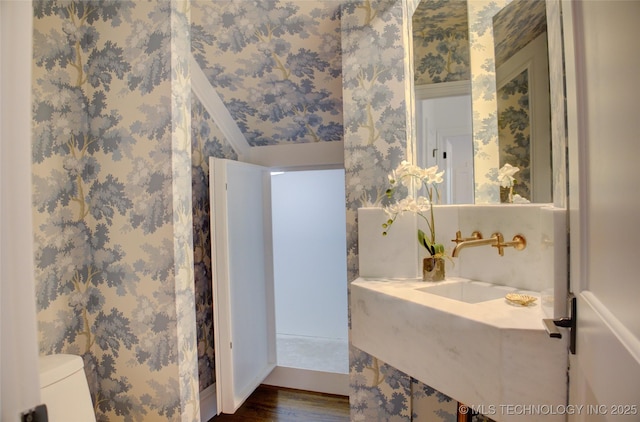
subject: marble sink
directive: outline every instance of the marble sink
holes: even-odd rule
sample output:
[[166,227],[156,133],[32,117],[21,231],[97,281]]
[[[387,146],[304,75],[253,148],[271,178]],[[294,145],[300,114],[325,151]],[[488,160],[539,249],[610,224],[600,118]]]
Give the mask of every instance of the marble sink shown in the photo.
[[[442,282],[432,283],[414,279],[369,279],[359,278],[351,283],[351,337],[353,345],[388,364],[463,403],[484,410],[484,414],[497,421],[526,421],[539,420],[540,413],[521,414],[516,406],[560,406],[565,404],[568,356],[566,334],[562,339],[550,338],[546,332],[542,320],[546,316],[541,308],[539,292],[523,292],[539,298],[532,306],[511,305],[503,296],[516,289],[458,278],[450,278]],[[545,415],[545,421],[564,421],[564,415]]]
[[497,299],[504,298],[506,294],[517,291],[517,289],[510,287],[497,285],[484,282],[455,280],[451,280],[440,283],[429,283],[427,286],[416,289],[418,291],[468,303],[477,303]]

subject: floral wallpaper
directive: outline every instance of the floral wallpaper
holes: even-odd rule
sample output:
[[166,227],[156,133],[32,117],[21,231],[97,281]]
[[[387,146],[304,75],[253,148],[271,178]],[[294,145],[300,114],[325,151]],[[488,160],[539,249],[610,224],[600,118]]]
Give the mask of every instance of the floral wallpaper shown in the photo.
[[221,98],[248,142],[252,146],[331,141],[341,141],[343,136],[341,72],[342,60],[340,48],[340,1],[265,1],[219,0],[213,1],[193,0],[192,46],[194,57]]
[[[342,99],[339,2],[278,1],[264,2],[192,0],[191,49],[192,54],[223,101],[251,146],[259,146],[290,142],[297,143],[342,140]],[[230,148],[200,102],[194,105],[193,119],[194,165],[193,169],[195,274],[200,384],[200,391],[215,382],[211,280],[211,254],[208,221],[208,156],[237,159],[235,152]]]
[[[357,207],[379,205],[384,202],[388,173],[410,154],[409,138],[412,108],[405,103],[406,92],[412,86],[406,80],[412,77],[412,71],[406,66],[409,40],[403,29],[408,22],[406,3],[400,0],[366,0],[348,2],[343,6],[342,25],[344,124],[347,218],[348,280],[353,281],[358,275]],[[456,402],[370,355],[352,346],[350,346],[351,421],[403,421],[414,420],[437,421],[456,421]]]
[[[476,183],[476,203],[495,203],[500,201],[500,191],[497,182],[497,169],[499,165],[499,152],[497,132],[498,123],[495,78],[495,64],[494,43],[492,27],[494,15],[504,8],[512,0],[475,0],[468,3],[470,28],[473,116],[474,138],[474,168]],[[566,195],[566,137],[564,80],[561,19],[561,8],[559,0],[548,0],[544,1],[521,1],[522,8],[516,14],[523,14],[525,10],[533,8],[531,17],[515,25],[505,25],[505,37],[510,40],[520,38],[512,34],[524,25],[535,31],[541,31],[545,24],[540,22],[540,14],[546,14],[546,23],[548,40],[550,87],[553,177],[553,201],[556,206],[564,208]],[[505,45],[499,48],[498,55],[506,57],[510,55]]]
[[225,140],[216,125],[212,123],[211,117],[199,100],[193,95],[191,108],[192,148],[192,183],[194,266],[195,289],[196,323],[198,346],[198,358],[199,392],[204,390],[215,382],[215,362],[213,318],[212,274],[209,190],[209,157],[224,158],[237,160],[237,155]]
[[[36,0],[34,4],[33,137],[34,229],[40,352],[82,354],[98,420],[199,420],[198,392],[213,382],[213,359],[210,278],[206,156],[237,158],[190,89],[188,54],[193,53],[251,145],[344,140],[345,150],[348,259],[349,281],[357,277],[357,207],[383,203],[388,172],[412,153],[412,107],[405,100],[413,70],[406,68],[409,38],[403,29],[410,17],[404,0],[311,1],[271,1],[267,2],[182,0],[121,1],[115,2]],[[350,351],[352,420],[455,420],[455,401],[353,347]],[[473,127],[496,127],[498,122],[479,113]],[[478,150],[477,160],[485,160],[494,140],[488,137]],[[481,74],[474,81],[474,95],[490,85]],[[494,198],[491,184],[479,183],[485,200]],[[478,1],[470,17],[495,3]],[[481,23],[471,31],[477,38],[486,29]],[[496,177],[486,170],[486,182]]]
[[42,353],[70,353],[82,355],[98,421],[121,420],[199,420],[192,239],[190,115],[188,53],[189,43],[189,3],[184,1],[113,2],[34,0],[33,137],[33,185],[36,282],[40,348]]
[[495,58],[496,68],[505,62],[514,54],[547,30],[547,25],[545,1],[515,0],[506,7],[502,8],[493,18],[493,32],[495,43]]
[[474,151],[475,204],[500,203],[500,187],[498,181],[499,155],[497,109],[495,74],[495,59],[493,45],[492,17],[511,0],[475,0],[468,2],[471,67]]
[[[532,198],[531,194],[530,149],[530,127],[528,71],[525,70],[497,90],[498,133],[500,145],[500,157],[499,162],[500,168],[508,163],[520,169],[514,176],[515,182],[513,193],[528,199]],[[508,202],[508,190],[501,188],[501,202]]]
[[463,0],[431,0],[420,2],[412,17],[414,64],[414,80],[416,85],[466,80],[470,80],[470,67],[467,2]]
[[[514,175],[516,182],[514,192],[525,198],[531,199],[531,167],[530,163],[531,151],[531,137],[529,97],[529,73],[524,71],[498,89],[497,96],[499,141],[500,145],[500,167],[507,163],[520,168],[519,172]],[[515,54],[540,35],[547,31],[547,22],[545,1],[533,1],[515,0],[504,7],[493,17],[493,30],[495,46],[495,60],[497,69],[506,62]],[[501,202],[505,202],[508,195],[507,189],[501,188]]]

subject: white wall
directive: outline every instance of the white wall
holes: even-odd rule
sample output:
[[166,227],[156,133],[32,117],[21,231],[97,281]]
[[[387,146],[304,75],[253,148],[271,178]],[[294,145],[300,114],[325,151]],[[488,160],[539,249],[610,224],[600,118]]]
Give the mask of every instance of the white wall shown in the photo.
[[347,339],[348,333],[347,320],[346,240],[344,234],[346,225],[344,175],[344,170],[333,170],[296,171],[272,176],[272,206],[276,315],[276,330],[281,334]]

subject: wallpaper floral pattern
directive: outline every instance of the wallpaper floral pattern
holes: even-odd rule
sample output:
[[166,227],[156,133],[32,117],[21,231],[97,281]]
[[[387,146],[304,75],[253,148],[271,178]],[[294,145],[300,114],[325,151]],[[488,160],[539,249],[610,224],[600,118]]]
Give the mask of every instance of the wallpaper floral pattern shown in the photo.
[[[212,1],[192,0],[191,53],[220,96],[251,146],[259,146],[289,142],[296,143],[342,140],[342,106],[339,1],[315,2],[287,1],[255,2],[222,0]],[[202,105],[198,102],[194,106],[193,119],[194,165],[193,169],[195,273],[200,384],[200,391],[214,382],[214,353],[212,315],[211,270],[211,258],[208,221],[208,156],[237,159],[235,152],[230,148]]]
[[192,145],[192,188],[194,263],[196,322],[198,348],[198,359],[199,391],[203,391],[215,382],[215,361],[213,316],[212,275],[210,217],[209,192],[209,157],[224,158],[237,160],[237,155],[225,140],[217,126],[212,123],[211,117],[197,97],[193,96],[191,109]]
[[207,1],[193,0],[194,18],[192,29],[194,57],[221,98],[248,142],[252,146],[329,141],[341,141],[343,136],[342,119],[340,29],[340,1],[260,1],[226,0]]
[[495,57],[493,47],[492,17],[511,0],[476,0],[468,2],[470,52],[471,60],[474,154],[475,204],[500,203],[500,187],[498,181],[499,155],[497,109],[495,74]]
[[[514,192],[525,198],[531,199],[531,134],[529,98],[529,75],[526,70],[498,89],[497,96],[499,140],[500,148],[500,167],[507,163],[520,168],[519,172],[514,175],[516,182]],[[500,10],[493,18],[493,31],[495,47],[495,62],[498,69],[514,55],[547,30],[546,1],[534,1],[514,0]],[[507,190],[501,188],[501,202],[505,202],[507,197]]]
[[33,167],[36,282],[41,353],[72,353],[82,355],[98,420],[199,420],[197,378],[191,208],[190,90],[188,61],[189,35],[189,3],[184,1],[136,2],[34,1]]
[[[407,78],[412,78],[412,72],[405,67],[409,40],[403,29],[407,25],[408,15],[405,2],[398,0],[366,0],[349,2],[343,6],[342,23],[343,74],[344,84],[345,167],[346,175],[348,270],[348,281],[354,280],[358,275],[357,211],[359,207],[379,205],[384,202],[388,173],[407,157],[412,111],[406,104]],[[414,420],[437,421],[455,421],[456,405],[454,401],[372,356],[352,346],[350,346],[351,421],[403,421]]]
[[[408,36],[402,29],[409,16],[404,0],[366,0],[339,2],[147,1],[110,2],[35,0],[34,5],[34,95],[33,178],[37,292],[40,344],[42,353],[75,353],[83,356],[98,420],[198,420],[198,392],[213,381],[210,299],[204,280],[210,277],[208,218],[206,214],[207,155],[236,159],[199,101],[191,97],[188,61],[190,49],[252,145],[340,140],[344,135],[347,184],[347,224],[349,281],[357,277],[357,207],[383,204],[388,172],[411,153],[411,107],[405,100],[412,72],[406,66]],[[455,401],[357,349],[350,348],[352,420],[455,420]],[[496,177],[488,170],[478,188],[485,192],[480,201],[491,201]],[[483,88],[490,88],[486,73],[474,77],[474,97],[483,98]],[[494,143],[480,131],[477,159],[482,160]],[[470,17],[498,6],[493,2],[476,0]],[[473,126],[494,128],[498,123],[479,112]],[[252,32],[241,30],[251,15],[261,22]],[[486,33],[482,23],[471,27],[475,38]]]
[[514,0],[509,3],[509,7],[504,7],[492,18],[493,26],[493,34],[495,42],[495,62],[497,67],[506,62],[514,54],[547,30],[547,25],[545,1]]
[[416,85],[455,81],[470,80],[470,67],[467,2],[463,0],[431,0],[420,2],[412,17],[414,64],[415,73],[414,80]]
[[[531,199],[530,152],[530,132],[529,93],[528,72],[525,70],[501,87],[497,92],[498,132],[500,147],[500,168],[508,163],[520,169],[514,176],[515,182],[513,193],[518,194],[524,198]],[[508,202],[508,189],[501,189],[501,202]]]

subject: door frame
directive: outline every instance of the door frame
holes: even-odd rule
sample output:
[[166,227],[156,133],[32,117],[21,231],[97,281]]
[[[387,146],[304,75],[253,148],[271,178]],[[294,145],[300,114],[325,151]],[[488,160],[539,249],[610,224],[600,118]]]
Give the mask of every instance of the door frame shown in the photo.
[[[589,224],[590,215],[589,198],[590,189],[588,176],[592,170],[589,165],[589,138],[597,135],[589,131],[587,100],[588,91],[587,68],[585,60],[586,45],[582,3],[562,0],[566,73],[569,176],[569,193],[570,289],[577,298],[577,320],[576,355],[570,355],[569,390],[569,404],[573,406],[591,406],[569,416],[570,421],[587,420],[596,414],[609,418],[615,406],[639,406],[640,376],[640,341],[611,312],[593,291],[588,290],[589,270],[588,264],[590,235]],[[629,415],[631,420],[637,420],[640,409],[636,409],[637,414]]]

